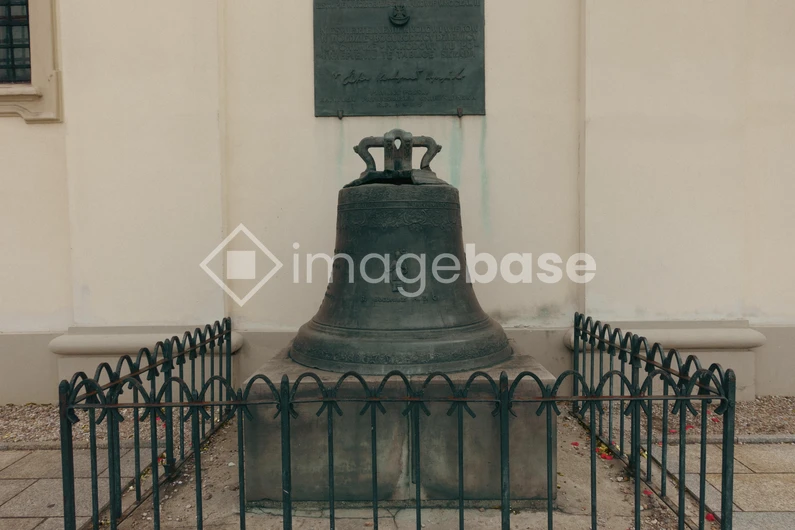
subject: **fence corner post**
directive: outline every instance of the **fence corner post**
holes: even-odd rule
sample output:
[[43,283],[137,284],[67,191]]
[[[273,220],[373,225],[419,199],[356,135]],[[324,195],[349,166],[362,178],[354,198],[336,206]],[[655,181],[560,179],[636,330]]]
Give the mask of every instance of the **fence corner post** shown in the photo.
[[[235,398],[234,392],[231,389],[233,384],[232,363],[232,329],[231,318],[227,317],[225,320],[225,341],[226,365],[227,393],[226,401],[232,402]],[[231,417],[232,413],[232,406],[231,403],[227,405],[226,411],[227,415]]]
[[[580,362],[579,364],[580,347],[579,324],[582,316],[579,313],[575,313],[573,328],[573,369],[576,373],[580,374]],[[579,381],[577,377],[573,377],[573,396],[577,397],[579,394]],[[578,413],[580,409],[579,403],[576,400],[572,402],[572,410],[574,414]]]
[[727,408],[724,415],[723,432],[721,507],[721,529],[728,530],[732,529],[733,505],[733,491],[735,428],[736,390],[736,375],[733,369],[728,369],[725,374],[724,383],[724,389],[727,400]]
[[62,472],[63,505],[64,509],[64,530],[76,530],[75,484],[73,443],[72,434],[72,423],[68,414],[68,409],[70,390],[70,383],[64,379],[59,386],[59,403],[60,437]]

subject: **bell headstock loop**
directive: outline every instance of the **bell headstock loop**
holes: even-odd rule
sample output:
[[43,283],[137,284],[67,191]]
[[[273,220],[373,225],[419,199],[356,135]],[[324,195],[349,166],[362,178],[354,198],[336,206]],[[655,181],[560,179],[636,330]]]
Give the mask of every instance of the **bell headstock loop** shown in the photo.
[[[409,180],[415,184],[442,184],[430,167],[430,162],[443,149],[432,137],[420,136],[414,137],[411,133],[400,129],[395,129],[379,137],[366,137],[353,149],[362,158],[366,165],[366,169],[358,180],[349,185],[358,185],[375,181],[382,182],[386,181]],[[368,150],[379,147],[384,149],[384,171],[378,171],[373,156]],[[427,149],[421,161],[419,170],[413,170],[413,151],[414,147],[423,147]]]

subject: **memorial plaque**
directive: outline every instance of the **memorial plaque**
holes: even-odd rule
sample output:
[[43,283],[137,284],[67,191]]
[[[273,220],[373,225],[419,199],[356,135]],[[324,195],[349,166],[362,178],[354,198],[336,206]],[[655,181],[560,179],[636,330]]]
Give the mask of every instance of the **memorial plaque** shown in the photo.
[[314,0],[315,115],[320,116],[445,115],[485,114],[484,0],[350,0]]

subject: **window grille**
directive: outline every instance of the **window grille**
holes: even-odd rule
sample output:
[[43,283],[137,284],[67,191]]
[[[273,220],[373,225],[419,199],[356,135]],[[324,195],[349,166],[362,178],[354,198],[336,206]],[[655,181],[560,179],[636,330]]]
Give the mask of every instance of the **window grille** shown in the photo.
[[29,20],[28,11],[28,0],[0,0],[0,83],[31,83],[31,63]]

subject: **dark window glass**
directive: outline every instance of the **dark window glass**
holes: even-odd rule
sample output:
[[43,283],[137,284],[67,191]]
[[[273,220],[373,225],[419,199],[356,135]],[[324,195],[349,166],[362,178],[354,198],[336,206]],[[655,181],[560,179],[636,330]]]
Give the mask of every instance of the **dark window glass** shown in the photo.
[[28,11],[28,0],[0,0],[0,83],[30,83],[31,78],[30,37]]

